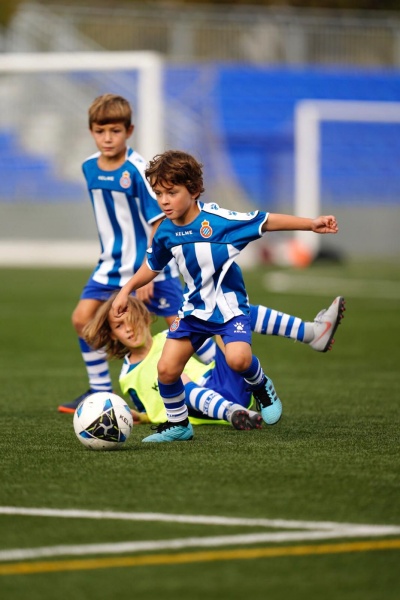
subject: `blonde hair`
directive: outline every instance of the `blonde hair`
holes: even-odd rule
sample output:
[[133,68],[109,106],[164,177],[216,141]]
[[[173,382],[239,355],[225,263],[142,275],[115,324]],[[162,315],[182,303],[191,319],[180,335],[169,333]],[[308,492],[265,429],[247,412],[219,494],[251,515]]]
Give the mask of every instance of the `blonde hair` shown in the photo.
[[[109,315],[114,299],[119,291],[115,291],[110,298],[99,307],[94,318],[84,327],[83,333],[83,337],[88,344],[93,348],[97,350],[103,349],[106,353],[108,358],[122,359],[130,350],[118,340],[111,337],[111,328],[109,322]],[[134,331],[138,331],[143,332],[151,326],[156,317],[150,313],[144,303],[133,296],[129,296],[127,312],[130,324]]]
[[123,123],[126,129],[129,129],[132,123],[132,109],[128,101],[121,96],[113,94],[105,94],[95,99],[89,108],[89,128],[92,129],[93,124],[103,125],[111,123]]

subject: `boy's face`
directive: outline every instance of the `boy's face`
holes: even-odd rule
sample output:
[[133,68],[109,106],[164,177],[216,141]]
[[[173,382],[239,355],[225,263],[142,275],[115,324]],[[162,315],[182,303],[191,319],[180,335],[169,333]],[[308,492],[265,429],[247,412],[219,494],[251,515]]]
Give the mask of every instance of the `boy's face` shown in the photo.
[[152,186],[160,208],[164,213],[166,217],[178,225],[184,225],[192,222],[199,212],[197,204],[195,201],[198,195],[190,193],[185,185],[167,184],[165,181],[164,184],[158,183]]
[[123,156],[125,156],[127,140],[131,135],[135,126],[131,125],[127,130],[123,123],[98,124],[94,122],[91,127],[91,134],[98,149],[104,158],[111,161],[120,159]]
[[108,315],[108,321],[111,331],[111,335],[112,339],[117,340],[129,349],[133,350],[142,347],[146,342],[149,334],[145,327],[134,330],[129,317],[129,312],[125,313],[119,317],[114,317],[112,309]]

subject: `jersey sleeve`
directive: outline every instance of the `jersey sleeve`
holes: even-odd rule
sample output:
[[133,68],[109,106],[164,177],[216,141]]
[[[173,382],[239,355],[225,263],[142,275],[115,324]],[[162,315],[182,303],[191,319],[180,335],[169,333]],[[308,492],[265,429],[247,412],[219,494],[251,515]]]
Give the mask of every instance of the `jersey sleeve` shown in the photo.
[[[262,230],[262,226],[268,218],[268,213],[260,211],[255,211],[252,213],[237,213],[238,219],[231,220],[231,225],[228,236],[229,241],[232,245],[241,250],[250,242],[260,238],[264,235]],[[239,227],[237,221],[241,222]]]
[[164,216],[163,212],[159,209],[158,203],[150,186],[145,177],[144,172],[135,165],[135,175],[133,183],[133,196],[139,202],[141,211],[147,223],[151,224],[160,219]]
[[148,266],[152,271],[159,272],[163,270],[173,257],[171,250],[169,249],[162,243],[157,235],[160,229],[158,229],[153,239],[152,244],[147,250],[146,257],[146,261]]
[[268,217],[268,213],[258,210],[245,213],[222,208],[218,204],[212,203],[207,203],[202,205],[202,212],[214,215],[218,218],[223,220],[224,224],[223,228],[225,231],[225,241],[231,244],[238,249],[241,250],[250,242],[255,240],[263,236],[262,226]]

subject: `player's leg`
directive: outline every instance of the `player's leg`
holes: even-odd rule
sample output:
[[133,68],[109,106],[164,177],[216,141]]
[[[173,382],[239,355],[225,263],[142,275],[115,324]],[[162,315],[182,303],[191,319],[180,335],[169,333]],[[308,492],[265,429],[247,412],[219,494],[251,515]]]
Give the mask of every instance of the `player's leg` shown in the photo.
[[[271,379],[265,374],[257,357],[253,354],[250,365],[246,370],[239,372],[248,385],[256,401],[258,410],[260,410],[262,417],[266,424],[272,425],[278,422],[282,414],[282,403],[276,392]],[[236,354],[241,350],[235,346],[243,342],[236,342],[227,344],[227,349]]]
[[193,438],[193,429],[188,419],[188,409],[185,402],[185,390],[181,375],[186,364],[195,351],[188,337],[183,337],[179,339],[167,339],[164,346],[162,354],[158,363],[158,383],[160,395],[164,403],[167,416],[167,422],[163,423],[156,427],[156,433],[145,438],[142,442],[161,442],[184,441],[189,440]]
[[259,409],[265,422],[270,425],[277,423],[281,417],[282,411],[282,403],[276,393],[272,382],[265,374],[257,357],[252,354],[251,343],[250,318],[243,315],[239,318],[235,318],[225,324],[225,331],[221,336],[225,345],[225,356],[228,366],[240,374],[248,385],[252,393],[255,398]]
[[78,341],[88,377],[89,389],[70,403],[59,405],[58,411],[64,413],[73,413],[81,401],[86,397],[92,393],[100,391],[112,391],[112,385],[108,362],[104,352],[95,350],[89,347],[81,335],[84,327],[95,315],[98,308],[117,288],[100,284],[90,278],[82,291],[81,297],[72,315],[72,324],[78,336]]
[[224,420],[232,424],[235,429],[244,430],[259,429],[262,425],[262,418],[258,413],[245,409],[241,404],[228,401],[218,393],[211,389],[199,386],[192,382],[185,384],[186,396],[186,401],[188,406],[214,420]]
[[102,351],[92,349],[82,337],[82,331],[84,327],[94,316],[98,308],[102,303],[101,301],[92,299],[81,299],[75,309],[72,316],[72,323],[78,335],[78,341],[82,356],[86,369],[89,385],[89,389],[70,403],[63,404],[58,407],[58,411],[64,413],[73,413],[81,401],[90,394],[97,392],[112,392],[112,383],[107,359],[105,353]]
[[273,335],[290,338],[307,344],[316,351],[325,352],[331,349],[334,342],[333,336],[344,315],[345,305],[344,297],[338,296],[327,309],[321,310],[315,318],[313,322],[304,321],[298,317],[285,313],[260,305],[250,305],[251,328],[253,332],[268,335]]
[[262,425],[262,419],[259,413],[249,409],[252,401],[251,395],[244,380],[240,375],[229,368],[226,362],[223,350],[217,346],[215,362],[215,367],[211,370],[206,378],[196,383],[190,381],[185,385],[186,393],[186,403],[192,408],[215,420],[225,420],[231,423],[234,428],[241,430],[259,429]]

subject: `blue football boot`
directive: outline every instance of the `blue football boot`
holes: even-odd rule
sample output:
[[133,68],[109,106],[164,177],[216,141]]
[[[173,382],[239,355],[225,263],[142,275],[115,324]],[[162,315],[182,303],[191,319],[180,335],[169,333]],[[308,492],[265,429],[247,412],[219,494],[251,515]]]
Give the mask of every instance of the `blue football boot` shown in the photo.
[[68,413],[73,414],[80,403],[87,397],[95,393],[94,391],[89,389],[89,390],[85,392],[73,401],[69,403],[60,405],[58,407],[58,412],[63,413]]

